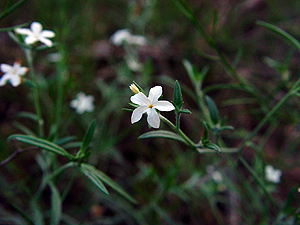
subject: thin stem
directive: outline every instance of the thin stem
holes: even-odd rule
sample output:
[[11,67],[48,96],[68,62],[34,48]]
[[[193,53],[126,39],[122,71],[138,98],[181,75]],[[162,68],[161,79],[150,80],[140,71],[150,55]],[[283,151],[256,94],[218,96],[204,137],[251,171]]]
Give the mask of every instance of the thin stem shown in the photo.
[[13,158],[20,154],[24,152],[35,150],[36,150],[40,149],[36,147],[28,147],[30,148],[22,149],[18,149],[12,154],[7,158],[4,160],[0,162],[0,166],[3,166],[10,162]]
[[298,79],[293,86],[289,92],[276,104],[273,108],[260,122],[255,128],[243,141],[238,148],[239,150],[240,153],[246,145],[248,141],[250,141],[258,132],[271,118],[277,111],[290,97],[294,95],[298,92],[300,88],[298,87],[300,84],[300,79]]
[[160,114],[159,115],[161,120],[171,127],[175,132],[176,130],[176,133],[180,135],[186,142],[186,143],[189,147],[196,148],[196,144],[191,140],[190,139],[187,135],[182,132],[180,128],[176,129],[178,128],[170,121],[166,118]]
[[263,191],[266,195],[269,200],[272,204],[277,214],[278,212],[278,208],[277,204],[270,193],[268,191],[264,183],[260,177],[258,175],[244,159],[244,158],[240,156],[239,159],[240,161],[246,168],[262,189]]
[[36,76],[33,64],[33,50],[32,48],[30,49],[24,49],[27,61],[30,71],[31,76],[31,80],[34,84],[33,91],[34,103],[38,120],[38,133],[40,137],[42,137],[44,136],[43,125],[44,127],[44,122],[42,118],[42,115],[39,100],[38,86],[36,80]]

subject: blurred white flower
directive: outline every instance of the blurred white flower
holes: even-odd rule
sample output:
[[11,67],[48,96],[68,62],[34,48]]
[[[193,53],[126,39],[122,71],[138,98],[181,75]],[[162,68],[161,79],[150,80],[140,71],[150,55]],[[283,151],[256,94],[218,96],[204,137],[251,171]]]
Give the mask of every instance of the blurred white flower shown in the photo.
[[94,106],[93,101],[94,101],[94,97],[90,95],[86,95],[82,92],[78,93],[75,99],[70,102],[70,106],[75,109],[78,114],[81,114],[85,112],[90,112],[94,110]]
[[110,39],[113,44],[117,46],[119,46],[125,43],[129,44],[138,45],[145,45],[147,41],[147,40],[144,36],[138,35],[132,35],[129,31],[128,29],[123,29],[116,31],[111,37]]
[[221,183],[223,180],[222,174],[218,171],[214,171],[212,174],[212,176],[213,180],[217,183]]
[[112,43],[117,46],[123,45],[122,44],[130,39],[131,35],[129,31],[127,30],[129,29],[122,29],[117,31],[112,35],[110,39],[111,39]]
[[56,35],[55,34],[53,31],[47,30],[43,30],[43,29],[42,25],[38,22],[32,22],[30,26],[30,29],[26,28],[19,28],[15,29],[15,32],[22,35],[27,35],[27,37],[25,37],[24,42],[28,45],[34,44],[35,43],[39,41],[43,43],[47,46],[50,47],[53,45],[52,41],[47,38],[52,38]]
[[160,122],[159,115],[156,110],[163,111],[171,111],[175,109],[173,105],[173,104],[168,101],[162,100],[158,100],[159,98],[162,94],[162,87],[160,86],[156,86],[152,88],[151,88],[149,92],[149,97],[145,97],[144,93],[140,92],[134,95],[129,99],[135,104],[139,105],[133,112],[131,118],[131,122],[132,124],[139,121],[144,113],[147,113],[147,121],[150,126],[154,128],[159,128]]
[[21,83],[21,76],[23,76],[30,70],[26,67],[21,67],[21,62],[22,61],[18,60],[12,65],[14,66],[11,66],[7,64],[1,64],[1,70],[4,74],[0,79],[0,86],[4,86],[7,82],[8,81],[10,82],[12,86],[16,87],[17,86]]
[[142,64],[135,59],[131,57],[127,57],[126,60],[127,65],[132,71],[137,72],[141,70],[142,68]]
[[278,169],[274,169],[274,167],[270,165],[268,165],[265,167],[265,171],[266,179],[271,182],[275,183],[279,183],[281,179],[282,171]]
[[48,57],[47,57],[50,62],[59,62],[62,58],[62,57],[61,53],[57,52],[56,53],[52,53],[48,54]]

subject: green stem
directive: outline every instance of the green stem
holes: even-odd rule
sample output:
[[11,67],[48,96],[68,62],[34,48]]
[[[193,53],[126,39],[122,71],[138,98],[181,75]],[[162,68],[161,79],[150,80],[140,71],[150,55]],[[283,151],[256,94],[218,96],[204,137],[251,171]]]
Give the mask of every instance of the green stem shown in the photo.
[[180,128],[178,128],[170,121],[166,118],[160,114],[159,115],[161,120],[171,127],[171,128],[185,140],[187,145],[192,148],[196,148],[196,144],[191,140],[190,139],[187,135],[182,132]]
[[218,48],[214,40],[206,33],[204,29],[195,16],[192,10],[186,1],[187,0],[173,0],[173,1],[179,9],[195,26],[201,35],[212,49],[215,51],[224,67],[227,73],[235,79],[239,83],[241,87],[253,96],[258,100],[262,108],[265,112],[268,111],[264,99],[260,96],[263,96],[261,92],[253,86],[248,83],[244,78],[237,73],[236,69],[232,66],[228,60]]
[[57,100],[55,110],[55,129],[56,139],[58,136],[58,132],[57,132],[59,127],[60,117],[62,108],[63,100],[63,94],[64,76],[65,76],[67,72],[66,69],[65,57],[65,53],[62,48],[60,52],[62,54],[62,58],[58,64],[57,75]]
[[278,208],[277,204],[270,193],[268,191],[264,183],[260,177],[258,175],[244,159],[244,158],[240,156],[239,159],[240,161],[246,168],[262,189],[263,191],[266,195],[269,200],[272,204],[277,214],[278,212]]
[[299,90],[300,80],[300,79],[298,79],[293,86],[289,92],[276,104],[273,108],[260,122],[255,128],[243,141],[238,148],[239,152],[241,152],[245,146],[246,146],[248,141],[250,141],[258,132],[271,118],[277,111],[291,96],[296,95]]
[[43,125],[44,127],[44,122],[42,118],[42,115],[39,100],[38,85],[36,81],[36,76],[33,64],[33,49],[31,48],[29,49],[24,49],[24,50],[28,64],[30,70],[31,80],[32,81],[34,85],[33,90],[34,103],[38,120],[38,131],[39,137],[43,137],[44,136]]

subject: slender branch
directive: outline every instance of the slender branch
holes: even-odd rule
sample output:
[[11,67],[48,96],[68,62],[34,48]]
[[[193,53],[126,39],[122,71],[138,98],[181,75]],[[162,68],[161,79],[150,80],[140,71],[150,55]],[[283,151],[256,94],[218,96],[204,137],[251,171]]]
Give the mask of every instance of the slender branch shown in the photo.
[[7,158],[4,160],[0,162],[0,166],[3,166],[10,162],[10,161],[18,155],[24,152],[35,150],[39,150],[39,148],[35,147],[30,147],[23,149],[19,149],[15,143],[14,144],[16,148],[16,151]]

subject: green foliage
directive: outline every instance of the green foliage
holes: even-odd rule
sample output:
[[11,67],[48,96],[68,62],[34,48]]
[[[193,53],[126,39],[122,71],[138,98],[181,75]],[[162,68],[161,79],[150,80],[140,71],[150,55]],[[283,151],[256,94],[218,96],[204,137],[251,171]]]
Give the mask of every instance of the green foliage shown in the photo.
[[[300,4],[298,0],[282,1],[278,0],[261,2],[244,1],[239,3],[227,1],[225,5],[211,4],[210,0],[192,1],[181,0],[163,1],[71,1],[63,0],[44,1],[8,0],[0,2],[1,38],[1,63],[12,64],[17,57],[23,59],[22,65],[30,68],[19,87],[13,88],[8,84],[1,88],[0,107],[0,170],[0,220],[8,224],[195,224],[260,224],[299,224],[299,198],[297,176],[299,169],[299,143],[298,137],[300,82],[298,74],[299,25],[296,19],[299,13]],[[130,100],[131,93],[128,86],[132,81],[142,93],[157,84],[163,87],[163,99],[171,101],[176,109],[171,112],[159,112],[160,129],[149,131],[145,117],[133,127],[130,123],[131,109],[121,110]],[[52,49],[40,43],[28,46],[24,42],[24,36],[16,33],[15,28],[29,27],[31,21],[39,21],[46,28],[56,32]],[[126,28],[136,35],[144,35],[147,39],[147,46],[132,45],[114,46],[109,38],[116,30]],[[95,111],[76,114],[69,102],[81,91],[94,96]],[[274,183],[268,180],[265,169],[268,164],[283,171],[281,183]],[[61,57],[53,61],[49,60],[53,52]],[[130,103],[133,109],[138,105]],[[8,42],[9,36],[14,43]]]

